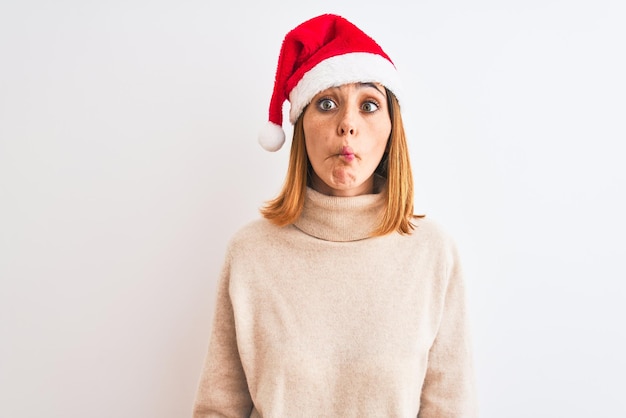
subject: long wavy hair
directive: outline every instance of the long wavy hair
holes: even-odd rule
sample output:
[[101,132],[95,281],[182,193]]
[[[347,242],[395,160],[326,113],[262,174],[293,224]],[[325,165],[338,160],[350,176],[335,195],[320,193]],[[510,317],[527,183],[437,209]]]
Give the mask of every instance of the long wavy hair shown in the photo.
[[[400,107],[397,99],[390,90],[386,89],[388,108],[392,127],[386,150],[375,172],[386,180],[387,190],[387,202],[378,227],[373,231],[372,236],[380,236],[395,232],[408,235],[415,228],[411,220],[418,215],[414,215],[414,200],[413,178],[405,132],[401,116]],[[260,211],[263,216],[276,225],[283,226],[294,223],[300,215],[304,206],[306,188],[309,184],[309,174],[312,169],[308,160],[305,143],[302,112],[294,126],[291,148],[287,173],[282,189],[276,198],[267,201]]]

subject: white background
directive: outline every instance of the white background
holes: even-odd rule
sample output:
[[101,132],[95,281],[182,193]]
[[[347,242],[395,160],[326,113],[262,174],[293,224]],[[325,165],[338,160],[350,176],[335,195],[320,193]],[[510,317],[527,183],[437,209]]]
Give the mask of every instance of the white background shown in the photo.
[[510,1],[344,1],[212,1],[1,1],[0,11],[0,417],[176,418],[189,416],[209,335],[216,279],[229,236],[244,223],[258,216],[258,207],[278,192],[283,181],[289,146],[272,155],[256,144],[257,131],[265,123],[280,43],[287,30],[322,12],[341,13],[375,38],[394,60],[406,84],[403,113],[409,137],[416,181],[416,208],[444,225],[457,238],[466,270],[482,418],[626,417],[626,293],[626,221],[624,152],[626,104],[625,7],[621,1],[514,0]]

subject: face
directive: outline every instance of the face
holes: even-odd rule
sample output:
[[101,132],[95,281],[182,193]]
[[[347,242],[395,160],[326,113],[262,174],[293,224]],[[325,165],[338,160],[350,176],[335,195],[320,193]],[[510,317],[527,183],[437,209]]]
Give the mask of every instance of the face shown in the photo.
[[314,172],[311,179],[311,187],[320,193],[336,196],[355,196],[374,192],[374,172],[382,158],[391,132],[391,124],[384,86],[371,83],[353,83],[327,89],[315,96],[303,114],[303,125],[307,154]]

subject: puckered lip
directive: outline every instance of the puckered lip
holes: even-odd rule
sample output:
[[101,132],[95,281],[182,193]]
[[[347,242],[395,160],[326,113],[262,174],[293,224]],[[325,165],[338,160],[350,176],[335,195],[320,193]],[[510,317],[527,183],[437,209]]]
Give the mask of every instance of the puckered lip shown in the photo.
[[352,148],[348,146],[343,146],[341,150],[340,155],[347,156],[354,156],[355,154]]
[[333,154],[329,157],[337,157],[349,162],[353,160],[358,157],[358,156],[350,146],[344,146],[334,154]]
[[356,157],[356,154],[355,154],[353,149],[349,146],[343,146],[339,155],[344,161],[349,162],[353,161]]

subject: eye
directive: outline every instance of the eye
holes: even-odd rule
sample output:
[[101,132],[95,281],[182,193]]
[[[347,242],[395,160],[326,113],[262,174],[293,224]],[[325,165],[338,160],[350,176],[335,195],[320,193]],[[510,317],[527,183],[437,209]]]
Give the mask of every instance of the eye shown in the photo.
[[322,98],[324,99],[320,99],[317,103],[318,108],[323,111],[329,111],[336,108],[337,107],[336,103],[332,100],[327,98]]
[[373,101],[367,101],[362,104],[361,109],[365,112],[369,113],[374,112],[379,109],[379,104]]

